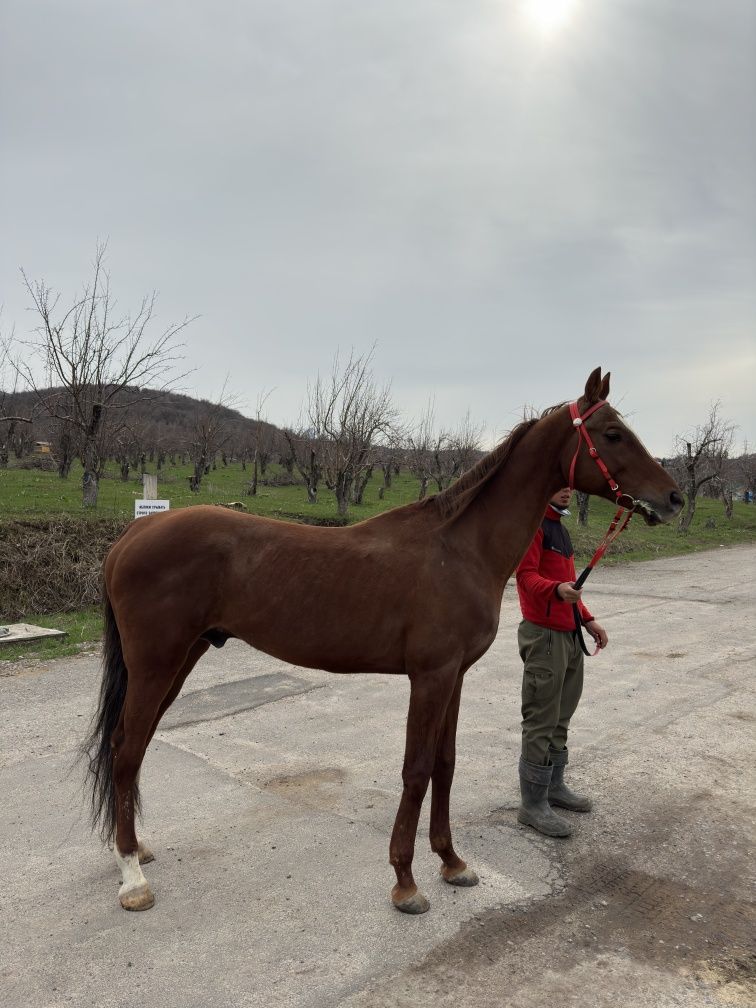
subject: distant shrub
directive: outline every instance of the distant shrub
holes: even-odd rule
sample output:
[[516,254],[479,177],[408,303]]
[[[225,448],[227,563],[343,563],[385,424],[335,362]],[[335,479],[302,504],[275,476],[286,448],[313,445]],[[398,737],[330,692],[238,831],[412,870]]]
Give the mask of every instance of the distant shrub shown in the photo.
[[43,455],[28,455],[16,462],[15,468],[27,470],[38,470],[48,472],[55,472],[57,469],[57,463],[54,457],[48,454]]

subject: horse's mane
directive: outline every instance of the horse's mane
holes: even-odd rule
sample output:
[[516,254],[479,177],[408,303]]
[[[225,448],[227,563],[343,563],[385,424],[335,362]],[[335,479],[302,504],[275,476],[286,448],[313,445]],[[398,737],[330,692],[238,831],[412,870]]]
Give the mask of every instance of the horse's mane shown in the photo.
[[427,499],[434,502],[445,520],[456,518],[468,507],[495,474],[505,466],[514,449],[528,432],[541,420],[563,407],[566,403],[561,403],[546,409],[539,414],[525,419],[510,431],[504,440],[446,489]]

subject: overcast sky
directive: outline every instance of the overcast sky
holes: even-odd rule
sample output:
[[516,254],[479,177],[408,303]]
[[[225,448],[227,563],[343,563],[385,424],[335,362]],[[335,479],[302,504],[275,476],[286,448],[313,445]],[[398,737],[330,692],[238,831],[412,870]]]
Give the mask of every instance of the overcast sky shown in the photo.
[[590,370],[598,364],[613,371],[613,399],[654,453],[669,454],[676,435],[702,422],[715,399],[751,445],[756,444],[756,112],[756,2],[752,0],[571,0],[161,0],[3,0],[0,7],[1,181],[0,297],[3,329],[25,334],[33,324],[18,267],[72,297],[88,274],[97,239],[108,239],[112,285],[124,310],[157,288],[159,324],[199,314],[185,334],[187,364],[198,369],[183,385],[188,393],[217,398],[225,377],[250,414],[261,391],[272,389],[266,413],[278,425],[296,421],[310,377],[328,372],[335,349],[365,351],[376,341],[375,374],[392,382],[396,402],[410,418],[434,395],[438,422],[454,427],[468,409],[494,439],[515,424],[527,403],[539,408],[579,395]]

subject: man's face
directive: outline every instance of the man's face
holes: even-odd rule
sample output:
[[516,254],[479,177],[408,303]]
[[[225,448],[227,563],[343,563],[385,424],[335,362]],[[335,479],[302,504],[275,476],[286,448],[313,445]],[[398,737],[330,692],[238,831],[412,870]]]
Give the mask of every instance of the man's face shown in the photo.
[[570,487],[561,488],[552,498],[550,503],[557,507],[563,509],[569,506],[572,493]]

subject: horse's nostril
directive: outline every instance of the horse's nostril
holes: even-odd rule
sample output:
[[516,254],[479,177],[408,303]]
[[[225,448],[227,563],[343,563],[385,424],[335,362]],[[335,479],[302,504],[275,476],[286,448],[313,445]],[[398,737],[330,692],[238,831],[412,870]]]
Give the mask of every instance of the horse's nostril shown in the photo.
[[670,501],[672,505],[681,508],[684,504],[684,498],[682,494],[677,491],[672,491],[670,495]]

